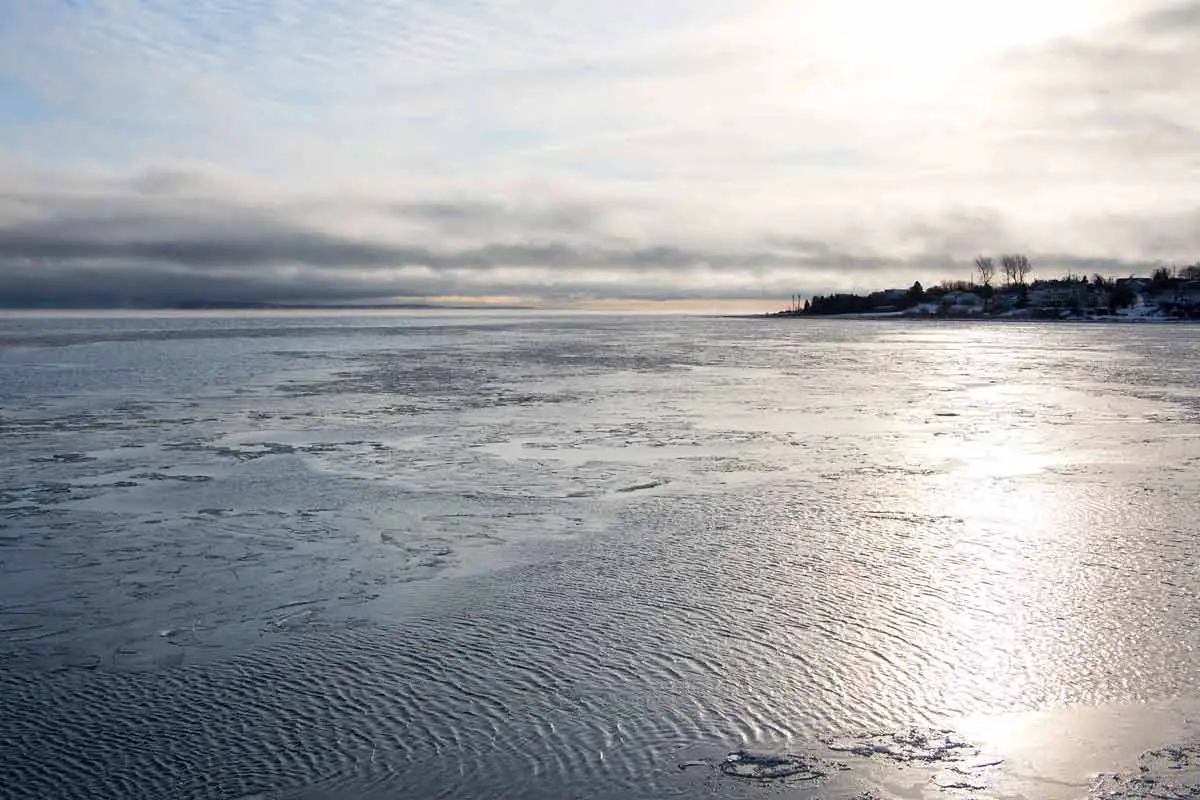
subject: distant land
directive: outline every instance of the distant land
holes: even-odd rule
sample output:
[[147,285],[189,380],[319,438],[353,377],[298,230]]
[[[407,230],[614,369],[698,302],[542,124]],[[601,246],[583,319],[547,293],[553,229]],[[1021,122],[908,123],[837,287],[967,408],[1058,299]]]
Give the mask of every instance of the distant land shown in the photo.
[[1056,279],[1027,281],[1031,266],[1024,256],[1005,256],[1001,258],[1004,276],[998,287],[992,259],[983,256],[976,260],[978,280],[948,281],[927,289],[918,281],[907,288],[884,289],[863,295],[850,293],[810,296],[794,295],[788,308],[758,316],[771,317],[812,317],[823,316],[1069,320],[1147,321],[1162,320],[1200,320],[1200,263],[1186,267],[1162,267],[1147,277],[1106,278],[1097,274],[1092,277],[1069,275]]
[[313,303],[290,304],[259,302],[221,301],[185,301],[163,307],[170,310],[469,310],[474,309],[497,310],[526,310],[532,307],[519,305],[483,305],[427,303],[380,303],[366,304],[332,303],[319,304]]
[[276,303],[255,301],[201,300],[188,300],[169,303],[91,306],[84,304],[61,305],[57,304],[7,305],[0,298],[0,310],[19,311],[68,311],[72,312],[85,311],[400,311],[429,310],[433,311],[474,310],[502,311],[513,310],[532,310],[532,306],[509,304],[488,304],[396,303],[374,303],[366,304],[344,303]]

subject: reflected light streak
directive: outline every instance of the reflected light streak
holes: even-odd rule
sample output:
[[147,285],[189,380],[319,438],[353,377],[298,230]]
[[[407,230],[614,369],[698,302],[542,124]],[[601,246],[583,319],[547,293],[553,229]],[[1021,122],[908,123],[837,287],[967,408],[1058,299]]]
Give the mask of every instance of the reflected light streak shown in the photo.
[[[1069,688],[1076,676],[1060,674],[1066,650],[1079,646],[1074,611],[1088,604],[1089,587],[1080,584],[1077,565],[1087,543],[1078,521],[1090,512],[1060,480],[1044,480],[1046,473],[1069,465],[1078,457],[1046,437],[1046,425],[1031,422],[1072,401],[1042,387],[1023,385],[1014,374],[1013,381],[952,392],[936,386],[931,421],[904,434],[900,444],[910,462],[929,467],[933,474],[920,484],[923,494],[914,498],[923,513],[935,518],[953,517],[956,524],[925,543],[934,596],[948,600],[949,612],[927,629],[921,651],[947,654],[954,667],[943,674],[939,694],[948,714],[959,714],[985,706],[996,711],[1060,705],[1073,699]],[[1046,683],[1058,687],[1054,694],[1034,693]]]
[[1137,761],[1139,755],[1168,741],[1180,741],[1187,737],[1188,719],[1200,711],[1200,702],[1173,701],[1169,703],[1138,705],[1120,705],[992,715],[972,715],[956,722],[955,730],[986,751],[1004,757],[1003,769],[992,789],[994,796],[1025,796],[1056,800],[1080,797],[1100,774],[1121,772]]

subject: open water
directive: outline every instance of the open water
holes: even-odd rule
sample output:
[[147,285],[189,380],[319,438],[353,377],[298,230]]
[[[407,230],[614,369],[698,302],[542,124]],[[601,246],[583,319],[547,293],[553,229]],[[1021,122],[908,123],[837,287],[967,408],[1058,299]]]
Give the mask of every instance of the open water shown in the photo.
[[381,316],[195,315],[0,317],[0,798],[1176,797],[1200,797],[1195,719],[1200,688],[1200,328],[1190,326],[832,321],[462,313]]

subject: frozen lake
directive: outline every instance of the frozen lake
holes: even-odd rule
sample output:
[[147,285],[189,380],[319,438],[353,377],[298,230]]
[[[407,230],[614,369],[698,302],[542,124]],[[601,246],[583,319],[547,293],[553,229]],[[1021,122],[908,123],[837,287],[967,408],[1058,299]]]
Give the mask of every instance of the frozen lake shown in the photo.
[[0,317],[0,798],[441,797],[1200,797],[1196,716],[1200,711],[1200,327],[1177,325],[1047,325],[456,313],[383,316],[216,315]]

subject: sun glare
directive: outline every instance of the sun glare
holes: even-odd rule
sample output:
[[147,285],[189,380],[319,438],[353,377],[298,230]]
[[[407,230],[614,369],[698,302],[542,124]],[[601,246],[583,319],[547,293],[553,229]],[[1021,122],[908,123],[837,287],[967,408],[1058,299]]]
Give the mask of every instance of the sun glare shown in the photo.
[[956,0],[918,0],[906,4],[869,0],[849,3],[828,1],[775,10],[770,35],[790,37],[819,53],[822,59],[856,70],[882,69],[899,79],[923,73],[930,77],[952,78],[952,71],[972,63],[1000,57],[1007,51],[1047,39],[1084,32],[1112,18],[1115,5],[1109,0],[1064,0],[1054,3],[1021,0],[1000,4],[961,3]]

